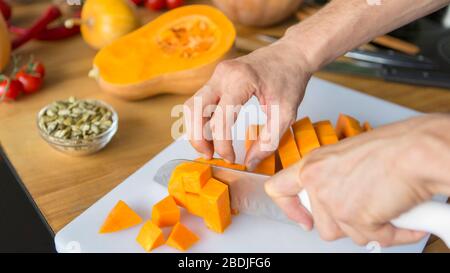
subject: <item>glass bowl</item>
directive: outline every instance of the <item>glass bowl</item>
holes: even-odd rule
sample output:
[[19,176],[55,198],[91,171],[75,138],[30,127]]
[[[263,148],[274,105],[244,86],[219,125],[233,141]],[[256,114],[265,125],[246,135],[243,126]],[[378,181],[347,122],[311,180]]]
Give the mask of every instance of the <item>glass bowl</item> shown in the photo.
[[51,146],[57,150],[65,153],[72,156],[83,156],[92,154],[97,152],[106,146],[110,142],[112,138],[116,133],[118,129],[118,116],[115,110],[109,105],[101,101],[97,100],[91,100],[97,104],[102,106],[108,109],[112,114],[112,124],[107,130],[100,134],[94,137],[87,139],[82,139],[78,140],[57,138],[47,133],[39,124],[39,120],[47,110],[53,104],[50,104],[40,110],[37,116],[36,120],[39,133],[42,138]]

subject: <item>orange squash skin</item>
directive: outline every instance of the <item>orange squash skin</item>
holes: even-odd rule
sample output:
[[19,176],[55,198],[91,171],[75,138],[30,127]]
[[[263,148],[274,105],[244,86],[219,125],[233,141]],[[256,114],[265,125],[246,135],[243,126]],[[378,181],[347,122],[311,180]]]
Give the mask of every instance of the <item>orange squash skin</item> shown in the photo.
[[83,39],[94,49],[100,49],[122,36],[134,30],[139,27],[140,23],[139,19],[137,15],[135,5],[129,0],[86,0],[82,8],[81,18],[84,22],[81,26],[81,31]]
[[[135,31],[117,40],[100,51],[95,58],[92,76],[96,78],[102,90],[115,96],[128,100],[138,100],[162,93],[187,94],[192,94],[203,86],[212,75],[218,63],[223,60],[236,54],[232,49],[236,34],[233,24],[218,10],[212,7],[203,5],[189,5],[168,12]],[[181,45],[181,38],[174,44],[166,44],[167,33],[174,30],[174,26],[182,28],[186,27],[188,38],[195,37],[203,37],[209,43],[207,48],[195,47],[193,55],[184,56],[185,51],[177,51],[181,49],[186,50],[186,44]],[[207,34],[195,32],[193,25],[206,22]]]

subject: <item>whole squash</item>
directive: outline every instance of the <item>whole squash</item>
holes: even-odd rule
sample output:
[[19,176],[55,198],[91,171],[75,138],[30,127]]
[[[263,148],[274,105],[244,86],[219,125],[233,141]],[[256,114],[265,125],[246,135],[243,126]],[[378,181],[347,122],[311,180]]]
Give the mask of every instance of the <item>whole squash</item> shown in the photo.
[[303,0],[213,0],[214,4],[224,12],[232,21],[249,26],[267,26],[275,24],[285,19],[291,15],[296,11]]
[[81,15],[82,24],[81,25],[81,32],[84,40],[92,47],[96,49],[100,49],[109,44],[118,38],[134,30],[139,27],[140,23],[139,19],[136,13],[135,5],[129,0],[88,0],[84,3]]
[[10,60],[11,47],[11,43],[8,30],[5,22],[3,18],[4,17],[0,15],[0,73],[7,66]]
[[139,29],[118,39],[98,52],[93,63],[94,68],[90,75],[98,80],[100,86],[104,91],[127,100],[137,100],[163,93],[191,94],[199,89],[211,76],[217,64],[230,54],[236,35],[235,29],[231,21],[219,10],[213,7],[205,5],[189,5],[167,12]]

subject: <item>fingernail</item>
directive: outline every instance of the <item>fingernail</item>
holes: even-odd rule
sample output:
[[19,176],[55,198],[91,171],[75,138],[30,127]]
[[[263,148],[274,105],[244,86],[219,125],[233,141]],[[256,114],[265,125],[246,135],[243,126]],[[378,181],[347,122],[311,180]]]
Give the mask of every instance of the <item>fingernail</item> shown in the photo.
[[298,223],[298,224],[304,231],[309,232],[311,229],[307,226],[301,223]]

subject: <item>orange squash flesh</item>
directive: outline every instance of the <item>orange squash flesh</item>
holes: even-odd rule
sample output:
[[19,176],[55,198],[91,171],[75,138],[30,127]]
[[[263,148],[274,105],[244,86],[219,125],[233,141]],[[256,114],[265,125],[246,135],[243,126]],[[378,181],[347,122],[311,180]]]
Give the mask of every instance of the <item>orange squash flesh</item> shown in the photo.
[[183,163],[176,167],[176,172],[182,173],[182,178],[184,191],[188,193],[194,193],[198,194],[203,186],[212,175],[211,167],[206,164],[200,164],[193,162]]
[[363,127],[364,132],[372,131],[373,129],[373,128],[370,123],[366,121],[367,122],[364,122],[362,127]]
[[152,211],[152,220],[157,226],[162,227],[172,226],[176,224],[176,223],[180,221],[180,210],[177,205],[174,199],[170,195],[153,206]]
[[[260,163],[253,172],[267,175],[271,175],[275,174],[276,170],[275,157],[275,153],[273,153],[273,154],[269,156],[262,161]],[[249,125],[249,127],[247,128],[245,144],[246,152],[248,152],[248,151],[253,144],[257,139],[259,135],[260,130],[262,130],[263,126],[264,125]]]
[[315,130],[320,143],[320,145],[324,146],[325,145],[329,145],[336,144],[339,140],[333,127],[333,126],[330,121],[321,121],[314,124],[314,128]]
[[301,156],[298,150],[296,142],[292,132],[290,128],[289,128],[283,136],[280,141],[278,152],[281,162],[283,168],[287,168],[293,164],[301,160]]
[[165,13],[141,28],[129,34],[118,39],[101,50],[94,59],[94,66],[100,86],[107,92],[125,99],[140,99],[164,92],[172,93],[191,94],[200,88],[211,76],[216,66],[228,53],[232,47],[236,36],[236,32],[234,26],[222,12],[215,8],[205,5],[188,5]]
[[182,251],[186,251],[187,250],[199,240],[199,237],[194,233],[186,227],[180,223],[177,223],[173,228],[166,243],[168,245]]
[[199,217],[203,217],[203,209],[201,205],[201,199],[199,195],[199,194],[190,193],[186,193],[186,208],[188,211],[190,213],[194,215]]
[[184,190],[182,176],[182,172],[178,171],[175,169],[172,174],[168,185],[168,189],[169,195],[173,197],[178,206],[185,207],[187,202],[186,199],[186,194]]
[[202,189],[200,193],[201,201],[201,205],[203,209],[203,216],[206,226],[210,229],[214,231],[219,233],[223,233],[227,227],[231,224],[231,213],[229,191],[227,185],[211,177]]
[[137,242],[143,247],[145,251],[149,252],[154,249],[164,244],[165,243],[165,239],[162,230],[155,224],[151,221],[146,221],[148,222],[145,222],[140,231],[136,239]]
[[297,145],[299,150],[302,157],[304,157],[313,150],[320,147],[320,143],[313,126],[309,118],[306,117],[300,120],[299,120],[292,125],[292,127]]
[[208,164],[215,166],[223,167],[236,170],[244,171],[246,170],[246,166],[238,164],[234,164],[225,162],[223,159],[219,159],[215,158],[208,160],[201,158],[199,158],[195,160],[195,161]]
[[137,225],[142,222],[142,218],[129,207],[124,201],[120,200],[111,211],[108,215],[101,228],[99,233],[110,233],[120,231]]
[[338,118],[337,124],[336,127],[336,132],[339,139],[347,138],[348,137],[352,137],[362,133],[363,131],[358,120],[348,115],[340,114]]

